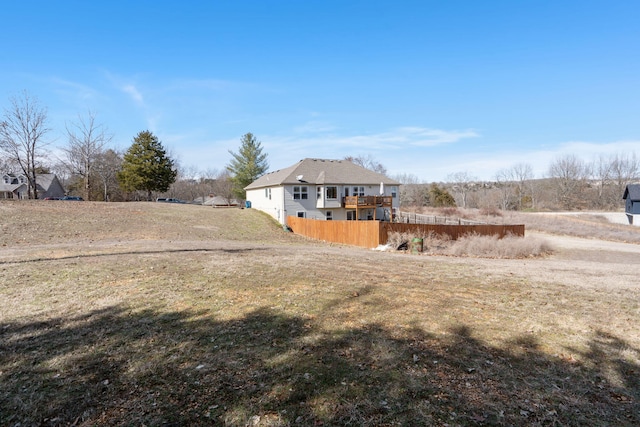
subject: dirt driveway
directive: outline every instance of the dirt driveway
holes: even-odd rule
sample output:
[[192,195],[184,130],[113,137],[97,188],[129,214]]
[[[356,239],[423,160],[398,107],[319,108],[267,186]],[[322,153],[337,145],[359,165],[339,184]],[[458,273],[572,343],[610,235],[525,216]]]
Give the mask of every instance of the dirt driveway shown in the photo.
[[637,274],[640,267],[640,245],[626,243],[548,234],[539,232],[527,232],[527,236],[543,239],[550,243],[554,250],[554,254],[546,258],[539,259],[505,260],[482,259],[476,258],[446,259],[454,262],[467,263],[474,265],[491,275],[508,275],[526,278],[535,282],[548,282],[581,287],[616,290],[625,289],[640,291],[640,285]]

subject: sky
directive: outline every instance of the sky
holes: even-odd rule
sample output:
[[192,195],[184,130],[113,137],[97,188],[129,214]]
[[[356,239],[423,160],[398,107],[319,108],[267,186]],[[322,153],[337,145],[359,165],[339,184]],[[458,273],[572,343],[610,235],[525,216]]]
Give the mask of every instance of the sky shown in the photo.
[[183,168],[202,171],[223,170],[239,147],[243,135],[250,132],[260,141],[272,171],[287,167],[304,158],[342,159],[346,156],[369,156],[386,167],[390,176],[410,175],[423,182],[446,181],[458,172],[482,180],[493,180],[498,172],[522,163],[531,165],[536,177],[544,177],[553,160],[572,153],[586,161],[619,153],[640,152],[640,2],[636,0],[387,0],[255,0],[165,1],[151,0],[41,1],[23,0],[3,3],[0,31],[0,110],[8,109],[10,99],[28,91],[48,112],[52,152],[67,142],[65,128],[91,113],[113,136],[112,147],[125,151],[139,131],[151,130]]

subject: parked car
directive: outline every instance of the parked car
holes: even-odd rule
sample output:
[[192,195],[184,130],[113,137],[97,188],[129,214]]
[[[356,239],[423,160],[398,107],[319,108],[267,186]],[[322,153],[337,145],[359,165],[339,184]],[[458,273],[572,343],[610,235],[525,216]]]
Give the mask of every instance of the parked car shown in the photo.
[[63,197],[59,200],[77,201],[83,201],[83,198],[78,196],[66,196],[64,197]]
[[175,203],[186,203],[183,201],[178,199],[172,198],[158,198],[157,197],[156,202]]

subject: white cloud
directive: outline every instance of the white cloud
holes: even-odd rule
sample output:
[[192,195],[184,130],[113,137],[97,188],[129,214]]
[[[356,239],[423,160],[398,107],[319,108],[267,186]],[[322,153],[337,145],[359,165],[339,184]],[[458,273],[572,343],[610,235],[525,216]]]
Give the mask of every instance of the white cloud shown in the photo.
[[321,133],[335,131],[336,127],[331,124],[327,122],[317,121],[310,121],[294,128],[293,131],[298,134]]
[[84,101],[91,100],[98,97],[98,92],[91,87],[81,83],[74,82],[60,78],[54,77],[52,80],[57,87],[57,92],[64,96],[71,97]]
[[140,91],[132,84],[127,84],[122,86],[121,85],[121,90],[127,94],[132,98],[134,102],[140,106],[144,106],[144,99]]
[[295,128],[293,133],[300,134],[294,141],[292,137],[281,138],[275,136],[272,140],[279,141],[278,145],[286,145],[292,142],[299,144],[337,148],[341,151],[347,148],[364,149],[371,151],[394,149],[401,149],[407,146],[420,147],[431,147],[439,145],[455,143],[468,138],[473,138],[481,136],[475,131],[471,130],[460,131],[456,130],[451,131],[419,127],[398,127],[385,132],[347,136],[329,133],[337,129],[328,123],[314,121]]
[[405,127],[403,128],[398,128],[396,134],[405,136],[406,142],[412,145],[418,146],[429,147],[444,144],[448,144],[458,142],[463,139],[474,138],[481,136],[475,130],[456,130],[450,131],[437,129],[414,127]]
[[436,181],[446,181],[450,174],[458,172],[467,172],[471,175],[481,180],[492,181],[501,169],[508,169],[519,163],[531,164],[536,178],[546,177],[550,164],[557,158],[569,154],[575,155],[587,162],[591,162],[601,155],[607,156],[619,153],[633,153],[640,154],[640,141],[616,141],[604,143],[582,142],[565,142],[553,147],[522,147],[517,150],[498,150],[486,151],[466,150],[462,153],[457,150],[441,153],[436,156],[406,156],[406,152],[398,156],[390,156],[385,163],[390,174],[409,173],[416,175],[427,182]]

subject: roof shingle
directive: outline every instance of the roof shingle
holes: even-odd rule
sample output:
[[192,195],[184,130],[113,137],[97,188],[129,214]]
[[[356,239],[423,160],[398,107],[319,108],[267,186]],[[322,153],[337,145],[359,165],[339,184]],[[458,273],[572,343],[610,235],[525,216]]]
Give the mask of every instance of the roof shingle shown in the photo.
[[378,185],[382,182],[386,185],[400,185],[400,183],[384,175],[359,166],[347,160],[335,160],[306,158],[287,168],[268,173],[259,178],[244,188],[247,190],[266,187],[304,183],[321,185],[330,184],[340,185],[344,184],[353,185]]

